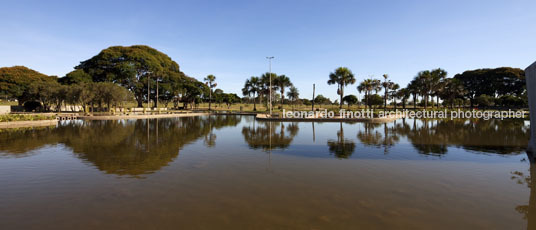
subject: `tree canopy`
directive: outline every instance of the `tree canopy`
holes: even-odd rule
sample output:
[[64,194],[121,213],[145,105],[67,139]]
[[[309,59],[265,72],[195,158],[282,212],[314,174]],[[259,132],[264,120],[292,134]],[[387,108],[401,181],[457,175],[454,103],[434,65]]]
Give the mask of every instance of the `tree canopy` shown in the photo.
[[525,75],[524,71],[518,68],[504,67],[493,69],[481,69],[466,71],[460,74],[455,75],[454,78],[460,80],[464,86],[466,90],[465,96],[471,101],[471,108],[479,95],[486,95],[494,97],[498,96],[499,97],[508,95],[513,96],[521,97],[526,90]]
[[191,82],[198,82],[194,79],[188,77],[180,71],[178,64],[165,54],[151,47],[142,45],[136,45],[132,46],[113,46],[103,50],[95,56],[87,60],[80,63],[75,69],[80,69],[89,74],[95,82],[112,82],[117,83],[125,87],[134,93],[135,97],[138,102],[138,106],[141,107],[144,100],[149,100],[145,97],[147,86],[151,86],[158,80],[160,83],[163,78],[172,81],[171,78],[177,78],[185,80],[183,81],[177,80],[173,81],[178,83]]
[[17,98],[20,106],[29,99],[27,94],[29,87],[32,83],[45,83],[56,82],[57,78],[52,76],[48,76],[28,68],[24,66],[15,66],[11,67],[6,67],[0,68],[0,91],[4,92],[10,97]]

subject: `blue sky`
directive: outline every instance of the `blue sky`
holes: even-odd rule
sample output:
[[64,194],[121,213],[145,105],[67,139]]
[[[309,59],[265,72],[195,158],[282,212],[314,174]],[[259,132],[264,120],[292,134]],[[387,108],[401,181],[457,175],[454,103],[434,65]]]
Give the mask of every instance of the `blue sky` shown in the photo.
[[[182,72],[201,80],[208,74],[216,75],[219,88],[227,92],[239,93],[246,78],[268,71],[266,56],[275,56],[272,67],[273,72],[288,75],[300,91],[301,97],[311,98],[312,84],[316,83],[317,93],[336,99],[336,86],[326,85],[329,73],[339,66],[350,67],[358,81],[370,76],[380,77],[388,73],[393,80],[404,86],[421,70],[440,67],[446,69],[450,76],[471,69],[507,66],[525,68],[536,60],[536,1],[484,1],[312,1],[279,1],[273,0],[251,1],[32,1],[0,1],[0,66],[24,65],[49,75],[63,76],[81,61],[88,59],[109,46],[143,44],[151,46],[167,54],[180,65]],[[358,94],[354,85],[346,88],[346,94]]]

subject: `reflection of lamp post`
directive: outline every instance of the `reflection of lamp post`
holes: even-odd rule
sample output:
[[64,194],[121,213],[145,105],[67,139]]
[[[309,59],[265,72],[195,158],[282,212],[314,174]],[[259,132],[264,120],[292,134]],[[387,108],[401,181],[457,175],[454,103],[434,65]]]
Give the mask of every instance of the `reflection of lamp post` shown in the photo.
[[272,114],[272,87],[271,70],[271,61],[274,57],[272,56],[270,57],[266,57],[269,61],[269,109],[270,117]]
[[159,79],[157,75],[156,80],[156,93],[155,104],[155,108],[159,109],[158,108],[158,104],[159,94],[159,86],[158,88]]

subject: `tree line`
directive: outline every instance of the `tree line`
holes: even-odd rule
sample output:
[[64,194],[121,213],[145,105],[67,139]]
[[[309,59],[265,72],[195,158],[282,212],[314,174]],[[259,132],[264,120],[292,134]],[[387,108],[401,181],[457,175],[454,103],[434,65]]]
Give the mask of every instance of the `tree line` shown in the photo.
[[[279,103],[280,107],[284,104],[288,104],[290,103],[295,104],[299,99],[299,92],[297,88],[293,84],[290,80],[290,78],[285,75],[278,75],[274,73],[265,73],[260,76],[262,77],[253,76],[247,79],[242,89],[242,93],[248,100],[253,101],[254,107],[254,111],[258,110],[256,109],[257,102],[261,104],[263,103],[268,104],[270,95],[270,84],[272,88],[272,92],[278,92],[281,94],[276,94],[272,93],[272,102]],[[285,91],[288,89],[287,95],[288,99],[285,99]],[[269,82],[271,77],[271,83]]]
[[[369,107],[383,105],[384,110],[388,104],[389,99],[396,110],[398,104],[405,109],[408,101],[412,99],[413,107],[421,106],[426,109],[434,106],[438,108],[442,104],[446,107],[467,107],[473,108],[477,106],[481,108],[498,107],[521,108],[528,106],[524,71],[518,68],[502,67],[494,69],[481,69],[466,71],[451,78],[447,78],[447,72],[440,68],[422,71],[417,74],[406,87],[401,88],[399,84],[392,82],[387,74],[383,74],[383,80],[370,77],[365,79],[358,84],[357,89],[358,93],[364,93],[363,104]],[[340,97],[338,103],[341,109],[343,104],[352,105],[358,103],[357,97],[353,95],[344,96],[345,87],[356,83],[356,79],[351,70],[345,67],[339,67],[329,75],[328,85],[337,85],[337,93]],[[320,100],[329,103],[329,99],[320,98]],[[384,95],[379,95],[382,90]]]
[[[128,102],[135,102],[138,107],[143,107],[143,102],[148,105],[152,102],[156,108],[160,102],[167,108],[170,104],[175,108],[179,108],[179,104],[193,108],[203,102],[208,102],[211,110],[213,103],[230,105],[240,102],[252,103],[255,111],[258,103],[268,105],[270,98],[270,85],[272,90],[271,101],[282,109],[283,104],[338,104],[341,109],[344,103],[349,106],[360,104],[370,108],[383,106],[384,110],[388,105],[405,108],[411,102],[414,108],[421,106],[425,108],[444,106],[452,108],[457,107],[507,107],[520,108],[528,106],[524,71],[517,68],[504,67],[493,69],[481,69],[466,71],[448,79],[446,71],[440,68],[420,71],[405,88],[393,82],[387,74],[383,74],[383,80],[369,77],[357,82],[356,77],[349,68],[339,67],[329,74],[328,85],[336,85],[339,98],[333,102],[321,94],[311,100],[300,98],[300,93],[288,76],[274,73],[265,73],[260,76],[252,76],[246,80],[242,89],[243,98],[216,88],[216,76],[210,74],[201,82],[187,75],[181,71],[178,64],[165,54],[148,46],[136,45],[134,46],[113,46],[103,50],[93,57],[75,66],[73,71],[60,78],[46,75],[22,66],[0,68],[0,90],[6,97],[16,99],[20,105],[32,110],[40,106],[45,112],[53,108],[58,109],[66,105],[76,105],[89,106],[103,110],[116,106],[122,106]],[[360,102],[354,94],[345,95],[346,87],[357,83],[357,92],[364,95]]]
[[[50,111],[51,107],[59,109],[64,105],[76,105],[89,106],[103,110],[116,106],[120,106],[127,102],[136,102],[138,107],[142,107],[144,103],[153,102],[153,106],[158,107],[159,101],[167,107],[171,102],[176,109],[181,102],[192,107],[212,96],[212,85],[207,85],[181,72],[178,64],[165,54],[148,46],[136,45],[127,47],[121,46],[113,46],[105,49],[95,56],[82,62],[71,72],[60,78],[43,74],[23,66],[5,67],[0,69],[0,90],[6,97],[16,99],[21,106],[25,106],[29,110],[33,110],[39,107],[44,111]],[[220,91],[214,99],[230,104],[238,102],[240,98],[235,94],[225,95]]]

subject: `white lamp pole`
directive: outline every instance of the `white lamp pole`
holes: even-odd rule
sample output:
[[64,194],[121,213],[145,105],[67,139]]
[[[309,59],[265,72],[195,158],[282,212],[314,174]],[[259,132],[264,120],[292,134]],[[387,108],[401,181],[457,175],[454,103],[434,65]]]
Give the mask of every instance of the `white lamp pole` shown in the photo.
[[271,70],[271,61],[274,57],[272,56],[270,57],[266,57],[269,61],[269,109],[270,117],[272,114],[272,87]]
[[149,78],[150,74],[152,74],[151,70],[146,72],[147,76],[147,88],[148,92],[147,93],[147,110],[150,110],[150,83]]

